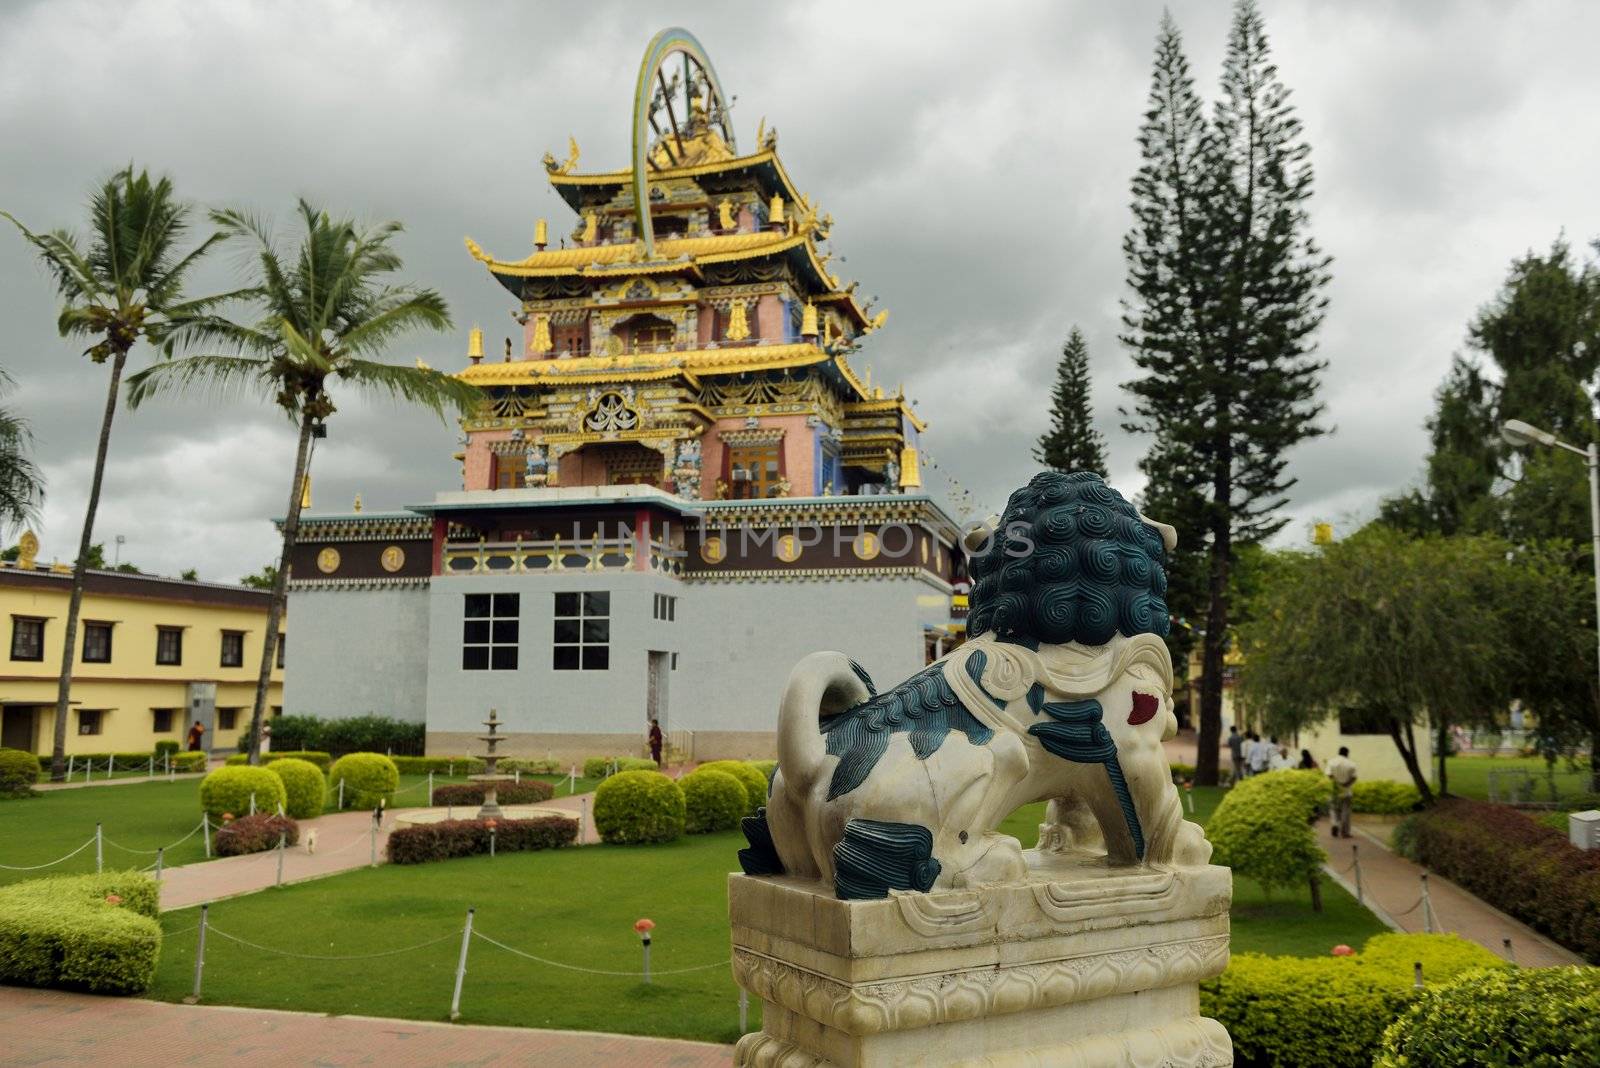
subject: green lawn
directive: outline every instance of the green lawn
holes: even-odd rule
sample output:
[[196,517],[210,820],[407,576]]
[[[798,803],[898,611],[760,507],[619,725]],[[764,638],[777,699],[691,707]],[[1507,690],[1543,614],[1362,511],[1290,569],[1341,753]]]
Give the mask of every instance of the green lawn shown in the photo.
[[[500,942],[557,962],[606,971],[638,971],[642,956],[632,923],[645,915],[656,921],[651,965],[656,972],[726,961],[729,954],[725,883],[744,839],[735,831],[651,847],[600,846],[467,859],[416,866],[383,866],[217,903],[209,912],[216,929],[258,944],[299,953],[333,955],[372,953],[460,932],[468,907],[476,907],[475,928]],[[727,966],[659,978],[648,988],[636,979],[575,972],[518,957],[483,941],[473,942],[462,1002],[462,1022],[612,1031],[732,1042],[738,1037],[737,991]],[[228,942],[213,931],[207,942],[204,999],[211,1003],[438,1020],[447,1018],[460,942],[457,936],[416,952],[365,961],[324,962],[272,956]],[[190,992],[196,935],[185,932],[167,940],[151,997],[176,1001]],[[188,932],[198,921],[197,909],[185,909],[162,917],[167,931]],[[752,1004],[750,1027],[759,1027],[759,1008]]]
[[1457,796],[1481,800],[1488,800],[1489,772],[1496,771],[1500,780],[1501,800],[1511,787],[1514,773],[1525,770],[1534,780],[1533,791],[1528,800],[1549,802],[1552,781],[1558,798],[1589,792],[1589,770],[1571,768],[1565,758],[1558,758],[1553,767],[1541,757],[1502,757],[1468,756],[1447,758],[1446,770],[1449,792]]
[[[163,861],[170,866],[205,860],[203,837],[199,833],[174,846],[200,824],[199,778],[168,782],[158,779],[154,782],[40,792],[35,798],[0,802],[0,865],[19,866],[43,864],[63,856],[93,837],[96,821],[103,824],[105,867],[146,867],[154,862],[157,846],[170,846]],[[47,874],[67,874],[95,871],[95,852],[92,846],[61,865],[34,871],[13,871],[0,868],[0,884]],[[395,809],[425,806],[427,775],[402,775],[394,803]],[[467,781],[463,774],[452,778],[435,774],[435,785]],[[579,778],[577,791],[593,790],[593,784]],[[557,788],[558,796],[566,794],[565,777]],[[335,809],[331,796],[328,812]]]

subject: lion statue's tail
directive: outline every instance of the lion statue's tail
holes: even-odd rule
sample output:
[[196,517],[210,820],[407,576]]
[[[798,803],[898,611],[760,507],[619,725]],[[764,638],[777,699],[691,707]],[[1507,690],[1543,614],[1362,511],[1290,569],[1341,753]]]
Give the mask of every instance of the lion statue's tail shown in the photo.
[[796,797],[805,797],[820,775],[827,755],[825,741],[819,727],[822,721],[865,701],[875,693],[868,675],[847,656],[838,652],[817,652],[802,659],[792,671],[781,700],[776,739],[779,764],[786,784]]

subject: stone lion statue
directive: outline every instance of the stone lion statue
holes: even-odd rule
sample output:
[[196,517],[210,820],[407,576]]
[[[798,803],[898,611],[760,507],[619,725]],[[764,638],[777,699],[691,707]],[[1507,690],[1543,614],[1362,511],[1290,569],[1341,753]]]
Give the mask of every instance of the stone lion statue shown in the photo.
[[890,891],[965,887],[1016,880],[1028,870],[1019,842],[995,828],[1024,803],[1049,801],[1039,851],[1102,850],[1112,865],[1185,865],[1206,863],[1211,850],[1198,826],[1185,822],[1161,742],[1175,733],[1163,559],[1176,540],[1172,528],[1146,519],[1096,474],[1045,472],[1011,495],[1003,515],[967,539],[973,584],[968,623],[971,640],[888,692],[879,693],[865,671],[842,652],[813,653],[795,666],[781,702],[777,736],[779,764],[766,808],[743,823],[750,846],[739,853],[742,869],[750,875],[788,874],[822,878],[843,898],[883,897]]

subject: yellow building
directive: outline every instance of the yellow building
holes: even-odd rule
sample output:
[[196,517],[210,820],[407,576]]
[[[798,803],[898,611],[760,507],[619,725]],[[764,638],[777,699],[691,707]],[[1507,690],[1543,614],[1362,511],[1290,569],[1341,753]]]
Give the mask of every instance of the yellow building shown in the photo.
[[[152,752],[157,741],[172,740],[187,749],[186,732],[197,719],[206,727],[203,746],[211,751],[237,748],[251,716],[270,594],[246,587],[98,570],[89,571],[80,616],[66,743],[66,753]],[[0,680],[0,745],[46,754],[52,751],[54,710],[71,581],[69,569],[40,566],[28,559],[0,564],[0,623],[6,627],[6,657]],[[280,641],[268,703],[272,715],[281,712],[284,646]]]

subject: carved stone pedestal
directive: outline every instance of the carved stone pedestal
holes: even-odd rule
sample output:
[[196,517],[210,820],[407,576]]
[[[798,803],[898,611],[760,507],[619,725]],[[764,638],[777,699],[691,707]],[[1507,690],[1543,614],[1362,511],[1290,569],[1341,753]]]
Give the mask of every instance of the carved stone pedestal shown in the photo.
[[1023,882],[977,889],[894,894],[886,900],[842,901],[820,883],[793,878],[732,875],[729,885],[735,979],[763,1002],[763,1030],[739,1041],[735,1063],[766,1068],[830,1065],[848,1068],[912,1065],[1074,1066],[1231,1066],[1231,1041],[1221,1024],[1198,1015],[1198,981],[1221,973],[1228,960],[1230,874],[1225,868],[1115,869],[1093,856],[1028,853],[1030,874]]

